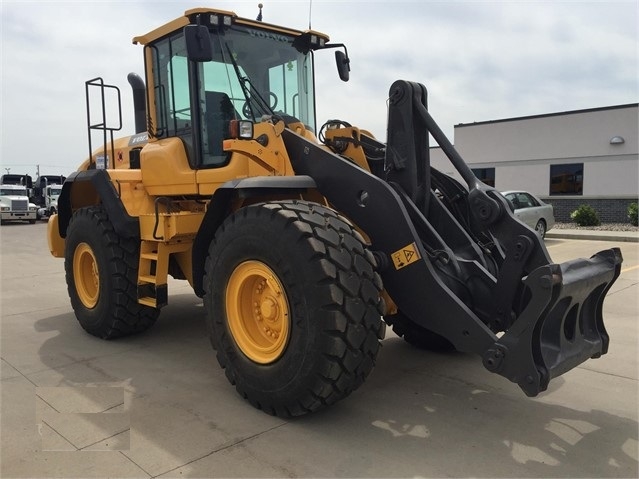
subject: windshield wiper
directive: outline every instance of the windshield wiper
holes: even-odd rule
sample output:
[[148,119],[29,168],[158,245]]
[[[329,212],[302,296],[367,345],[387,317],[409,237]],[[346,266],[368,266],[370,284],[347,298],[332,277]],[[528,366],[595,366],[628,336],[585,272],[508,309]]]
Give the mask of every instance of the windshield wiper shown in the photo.
[[225,43],[226,48],[243,92],[248,108],[253,119],[257,118],[254,110],[254,106],[261,110],[262,115],[268,115],[273,116],[274,112],[255,86],[247,76],[243,76],[232,52],[229,46]]

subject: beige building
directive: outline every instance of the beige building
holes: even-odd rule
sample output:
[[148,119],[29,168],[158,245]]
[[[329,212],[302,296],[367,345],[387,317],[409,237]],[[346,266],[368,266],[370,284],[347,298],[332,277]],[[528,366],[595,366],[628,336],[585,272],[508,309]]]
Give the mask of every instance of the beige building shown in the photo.
[[[639,193],[639,104],[622,105],[456,125],[454,129],[454,146],[479,178],[502,191],[518,189],[530,191],[555,206],[558,221],[569,221],[569,214],[581,204],[591,204],[604,222],[627,222],[627,204],[637,201]],[[460,179],[440,148],[431,148],[431,165]]]

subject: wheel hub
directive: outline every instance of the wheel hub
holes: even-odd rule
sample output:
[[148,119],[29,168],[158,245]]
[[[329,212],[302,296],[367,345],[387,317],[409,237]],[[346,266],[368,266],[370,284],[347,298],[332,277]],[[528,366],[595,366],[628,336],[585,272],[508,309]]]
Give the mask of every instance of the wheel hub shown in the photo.
[[96,258],[91,248],[88,244],[83,242],[78,245],[74,252],[73,261],[73,268],[74,280],[77,293],[80,300],[86,308],[90,309],[94,308],[97,304],[99,296],[99,272]]
[[262,302],[260,306],[260,313],[263,318],[267,320],[272,322],[277,318],[278,314],[278,307],[276,301],[270,297],[266,297]]
[[283,353],[286,348],[290,333],[290,322],[288,301],[282,284],[273,270],[264,263],[252,260],[243,262],[235,268],[229,279],[226,291],[226,305],[227,319],[230,332],[236,344],[245,355],[253,361],[262,364],[268,364],[277,360]]

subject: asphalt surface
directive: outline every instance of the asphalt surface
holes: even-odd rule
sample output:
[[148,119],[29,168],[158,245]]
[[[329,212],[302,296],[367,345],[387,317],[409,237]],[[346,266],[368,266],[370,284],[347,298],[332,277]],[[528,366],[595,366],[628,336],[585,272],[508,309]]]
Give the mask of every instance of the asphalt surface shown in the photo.
[[527,398],[516,385],[485,370],[477,357],[464,354],[438,354],[415,350],[388,330],[376,367],[366,383],[347,399],[319,413],[291,421],[270,416],[254,409],[236,393],[218,366],[205,332],[203,307],[186,282],[171,281],[169,302],[156,325],[143,335],[106,342],[86,334],[77,323],[68,300],[62,261],[48,255],[44,225],[3,225],[0,230],[1,305],[0,340],[1,372],[0,430],[1,434],[0,477],[559,477],[638,477],[638,318],[639,246],[635,242],[547,237],[546,245],[555,262],[589,256],[602,249],[620,245],[624,256],[623,272],[608,295],[603,311],[612,342],[607,356],[589,361],[551,382],[549,390],[536,398]]

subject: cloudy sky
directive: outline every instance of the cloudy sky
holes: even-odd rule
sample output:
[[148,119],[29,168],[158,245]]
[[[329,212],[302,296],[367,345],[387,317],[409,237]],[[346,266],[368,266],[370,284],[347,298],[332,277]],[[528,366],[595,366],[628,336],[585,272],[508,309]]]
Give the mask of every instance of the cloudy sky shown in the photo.
[[[639,11],[638,1],[429,1],[325,0],[301,1],[263,0],[265,21],[305,30],[309,24],[309,10],[312,28],[329,34],[333,42],[346,43],[351,61],[351,79],[347,84],[338,80],[332,51],[317,54],[318,125],[334,117],[369,130],[384,141],[386,134],[386,101],[390,85],[398,78],[424,83],[429,91],[429,110],[452,141],[454,124],[632,103],[639,101],[638,23]],[[1,32],[1,172],[35,174],[37,164],[43,174],[67,174],[74,170],[88,154],[84,81],[99,76],[122,89],[124,136],[134,132],[131,93],[125,76],[131,71],[143,75],[141,46],[132,45],[131,39],[179,16],[189,8],[205,5],[234,11],[241,17],[256,18],[258,0],[156,1],[54,1],[0,0]]]

